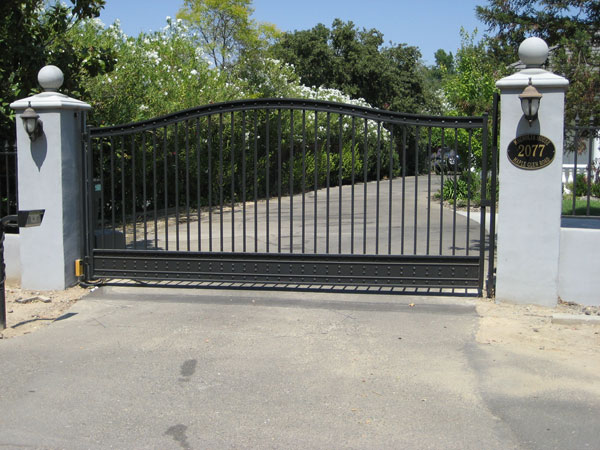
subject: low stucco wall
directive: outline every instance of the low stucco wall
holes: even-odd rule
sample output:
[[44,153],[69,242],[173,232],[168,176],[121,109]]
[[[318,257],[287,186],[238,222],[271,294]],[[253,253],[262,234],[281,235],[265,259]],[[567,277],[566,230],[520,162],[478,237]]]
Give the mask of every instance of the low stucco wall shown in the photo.
[[559,295],[562,300],[590,306],[600,306],[600,229],[595,229],[591,228],[561,228],[560,241],[559,280]]
[[6,283],[13,286],[19,286],[21,278],[21,265],[20,261],[19,238],[19,234],[5,234],[4,249],[4,258],[6,269]]

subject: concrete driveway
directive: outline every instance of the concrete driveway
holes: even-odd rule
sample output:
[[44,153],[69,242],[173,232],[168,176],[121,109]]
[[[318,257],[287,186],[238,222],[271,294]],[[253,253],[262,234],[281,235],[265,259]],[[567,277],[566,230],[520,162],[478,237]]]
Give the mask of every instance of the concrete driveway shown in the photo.
[[102,448],[155,449],[252,448],[408,448],[415,449],[600,448],[598,429],[600,399],[575,395],[567,389],[515,397],[507,394],[503,377],[494,378],[499,364],[529,365],[534,373],[550,376],[544,362],[522,361],[507,353],[500,355],[474,342],[479,319],[472,299],[315,293],[103,287],[82,300],[63,319],[33,334],[0,342],[0,448],[98,449]]

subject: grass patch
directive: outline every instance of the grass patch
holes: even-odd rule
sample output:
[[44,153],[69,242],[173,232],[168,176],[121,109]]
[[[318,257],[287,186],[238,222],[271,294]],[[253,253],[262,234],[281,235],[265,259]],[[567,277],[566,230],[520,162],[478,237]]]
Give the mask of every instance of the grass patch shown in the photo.
[[[565,215],[587,216],[587,197],[576,198],[575,208],[575,212],[573,213],[573,196],[563,196],[562,209],[562,214]],[[590,216],[600,216],[600,199],[596,198],[590,198]]]

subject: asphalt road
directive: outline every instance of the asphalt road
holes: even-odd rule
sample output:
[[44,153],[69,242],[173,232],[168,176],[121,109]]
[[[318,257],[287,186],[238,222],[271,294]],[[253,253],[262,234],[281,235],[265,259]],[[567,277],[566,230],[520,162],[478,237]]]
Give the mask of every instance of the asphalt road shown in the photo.
[[597,426],[600,415],[600,400],[565,388],[551,391],[528,390],[518,380],[502,376],[507,368],[518,367],[543,378],[557,375],[545,361],[524,361],[509,353],[498,353],[474,342],[478,319],[473,300],[453,298],[282,292],[128,288],[101,288],[76,304],[63,319],[33,334],[0,342],[0,448],[89,449],[119,448],[136,449],[270,448],[551,449],[600,448]]

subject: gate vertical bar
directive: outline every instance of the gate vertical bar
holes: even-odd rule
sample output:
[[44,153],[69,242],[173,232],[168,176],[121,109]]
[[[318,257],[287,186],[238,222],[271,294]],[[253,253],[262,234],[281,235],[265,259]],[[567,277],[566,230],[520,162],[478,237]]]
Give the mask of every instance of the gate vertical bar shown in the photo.
[[281,231],[282,219],[281,215],[282,197],[282,153],[281,149],[282,141],[282,111],[280,108],[278,112],[277,145],[277,186],[278,204],[277,233],[278,239],[277,252],[281,254]]
[[126,200],[125,177],[125,137],[124,134],[121,138],[121,210],[123,233],[124,238],[126,241]]
[[488,114],[483,114],[482,141],[482,150],[483,155],[482,162],[481,203],[480,240],[479,271],[478,295],[481,296],[483,291],[485,263],[485,236],[486,214],[486,206],[489,200],[486,198],[487,176],[487,160],[489,156],[488,141]]
[[109,141],[111,150],[110,159],[110,167],[111,173],[110,178],[111,200],[111,229],[112,243],[111,247],[115,249],[116,215],[116,209],[115,186],[115,145],[114,138],[111,136]]
[[401,254],[404,255],[405,243],[405,230],[406,208],[406,172],[407,136],[407,126],[405,125],[402,130],[402,179],[401,214]]
[[488,266],[487,295],[489,299],[495,295],[495,278],[494,274],[495,270],[496,224],[496,209],[498,161],[498,144],[499,122],[499,108],[500,94],[495,92],[493,104],[492,127],[492,138],[491,147],[492,153],[491,157],[492,169],[491,167],[490,212],[489,247],[488,254]]
[[326,253],[329,254],[330,240],[330,180],[331,164],[331,160],[330,135],[330,127],[331,121],[330,112],[327,112],[326,119]]
[[176,250],[179,251],[180,249],[180,242],[179,219],[179,151],[178,128],[178,121],[174,125],[174,152],[173,152],[175,160],[174,168],[175,172],[175,223],[176,245]]
[[246,111],[242,111],[242,142],[241,146],[242,154],[242,161],[241,159],[242,167],[242,180],[241,184],[242,188],[242,201],[243,209],[242,213],[243,233],[243,245],[242,249],[245,253],[247,249],[247,227],[246,223],[247,217],[247,211],[246,202],[247,198],[246,189],[246,125]]
[[269,208],[270,192],[270,187],[269,185],[270,181],[269,177],[270,171],[270,141],[269,137],[270,131],[270,127],[269,108],[266,111],[266,119],[265,146],[265,155],[266,159],[265,170],[266,179],[265,184],[266,194],[265,192],[266,200],[266,237],[265,235],[266,243],[266,252],[269,253],[270,243],[270,212]]
[[415,177],[414,186],[415,194],[414,217],[414,221],[413,254],[417,255],[417,249],[418,235],[417,231],[418,227],[418,192],[419,170],[419,153],[420,129],[421,129],[418,125],[415,130]]
[[224,169],[223,152],[223,115],[221,112],[219,115],[219,168],[218,172],[219,176],[219,199],[220,231],[220,251],[223,252],[224,250],[224,224],[223,220],[224,204],[224,186],[223,173]]
[[389,137],[390,141],[389,156],[389,170],[388,181],[389,185],[388,200],[388,254],[391,255],[392,251],[392,230],[393,208],[393,172],[394,166],[393,162],[394,140],[394,128],[393,123],[390,127],[390,133]]
[[318,249],[317,244],[317,225],[318,203],[318,188],[319,166],[319,160],[318,137],[318,113],[316,110],[314,113],[314,201],[313,222],[314,228],[313,237],[314,253],[316,254]]
[[428,159],[428,183],[427,206],[427,224],[426,247],[426,255],[430,255],[430,243],[431,221],[431,181],[432,159],[432,129],[430,126],[428,129],[428,141],[427,145]]
[[235,253],[235,131],[234,112],[231,112],[230,115],[231,126],[230,147],[229,153],[230,157],[231,173],[231,239],[231,251]]
[[164,211],[165,231],[165,250],[169,250],[169,234],[168,230],[169,226],[168,219],[169,219],[168,214],[168,165],[167,132],[167,128],[165,125],[163,128],[163,175],[164,179],[163,183],[164,191],[164,203],[163,207]]
[[133,133],[131,136],[131,150],[132,184],[132,220],[133,242],[133,249],[137,248],[137,227],[136,214],[137,216],[136,207],[136,178],[135,173],[136,169],[135,148],[135,136]]
[[257,117],[258,115],[258,111],[254,110],[253,126],[254,130],[253,162],[253,166],[254,174],[253,172],[254,184],[254,253],[258,252],[258,121]]
[[356,123],[355,116],[352,116],[352,137],[351,142],[352,156],[351,179],[351,242],[350,253],[354,255],[354,232],[355,196],[355,170],[356,158],[355,149],[356,127]]
[[83,116],[83,131],[82,138],[84,150],[83,154],[84,158],[83,170],[83,186],[85,186],[84,205],[84,211],[85,217],[84,221],[85,231],[83,234],[85,254],[85,268],[86,270],[85,277],[87,281],[94,279],[94,264],[93,251],[94,247],[93,204],[94,199],[93,182],[93,154],[91,146],[91,137],[90,128],[86,123],[87,115],[84,111]]
[[339,133],[338,142],[339,146],[338,153],[339,151],[338,160],[338,176],[339,180],[338,199],[338,253],[342,253],[342,196],[343,174],[343,115],[339,113]]
[[466,251],[466,255],[468,256],[470,252],[470,227],[471,201],[472,189],[473,185],[471,173],[471,168],[473,163],[472,144],[472,130],[469,130],[468,150],[466,168],[469,174],[469,177],[467,185],[467,216],[466,239],[465,245]]
[[[453,204],[453,217],[452,240],[452,255],[454,256],[456,253],[456,236],[457,214],[457,207],[458,185],[457,171],[458,149],[458,128],[454,128],[454,150],[455,154],[453,168],[453,183],[454,187]],[[443,187],[442,192],[443,194]]]
[[441,169],[440,170],[440,222],[439,245],[439,254],[442,255],[443,251],[443,216],[444,210],[443,201],[444,171],[443,158],[445,143],[445,128],[441,128],[441,148],[440,153],[441,157],[440,164]]
[[577,176],[578,156],[579,152],[577,148],[579,140],[580,126],[579,128],[580,119],[578,114],[575,120],[575,133],[574,137],[575,151],[573,152],[574,156],[573,165],[573,181],[572,204],[572,210],[571,214],[574,215],[576,214],[576,186]]
[[158,248],[158,208],[157,175],[157,129],[154,129],[152,133],[152,143],[153,151],[152,149],[153,169],[153,212],[154,234],[154,248]]
[[294,164],[294,110],[290,109],[290,144],[289,167],[289,195],[290,207],[289,205],[290,213],[290,223],[289,227],[290,233],[290,248],[289,252],[293,254],[293,220],[294,216],[293,211],[294,180],[293,170]]
[[363,254],[367,254],[367,211],[368,177],[368,121],[365,117],[364,121],[363,144],[364,148],[363,165],[363,247]]
[[196,146],[196,186],[197,190],[196,194],[197,204],[197,227],[198,251],[202,250],[201,240],[202,238],[202,232],[201,225],[202,221],[201,208],[201,181],[203,178],[201,172],[201,136],[200,119],[196,117],[196,137],[197,141]]
[[102,248],[106,247],[105,238],[104,225],[105,221],[104,214],[104,143],[105,143],[104,139],[99,139],[99,172],[100,194],[100,239]]
[[142,203],[143,211],[143,223],[144,235],[143,240],[144,244],[144,249],[147,249],[148,244],[147,235],[147,193],[146,160],[146,134],[144,131],[142,134],[142,184],[142,188],[143,205]]
[[380,216],[380,188],[381,166],[381,122],[377,122],[377,138],[376,151],[377,155],[376,176],[376,212],[375,216],[376,220],[375,241],[375,254],[379,255]]
[[189,128],[189,121],[185,120],[185,153],[186,193],[186,235],[187,251],[191,251],[191,231],[190,208],[190,167]]
[[[587,192],[586,217],[590,217],[591,198],[592,178],[593,162],[592,157],[593,153],[593,144],[596,132],[593,128],[593,122],[591,119],[589,123],[588,134],[588,142],[587,146],[588,152],[588,159],[586,171],[587,183]],[[576,176],[574,179],[574,189],[576,185]]]

